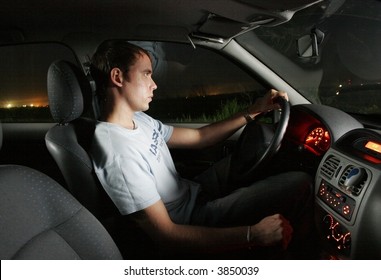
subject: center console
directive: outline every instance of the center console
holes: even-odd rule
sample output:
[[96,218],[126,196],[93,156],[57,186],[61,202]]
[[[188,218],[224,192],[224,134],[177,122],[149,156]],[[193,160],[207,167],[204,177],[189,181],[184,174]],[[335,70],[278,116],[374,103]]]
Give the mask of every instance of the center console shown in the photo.
[[363,129],[356,129],[344,135],[335,143],[331,147],[324,156],[319,166],[315,180],[316,222],[326,257],[334,259],[381,259],[381,135],[371,130]]

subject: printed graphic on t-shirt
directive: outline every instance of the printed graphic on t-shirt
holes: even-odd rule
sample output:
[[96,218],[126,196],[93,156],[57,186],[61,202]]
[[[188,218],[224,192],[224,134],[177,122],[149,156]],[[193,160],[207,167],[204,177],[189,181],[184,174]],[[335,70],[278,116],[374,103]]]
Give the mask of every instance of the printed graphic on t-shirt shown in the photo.
[[150,151],[156,158],[159,163],[161,160],[161,154],[159,148],[160,147],[164,144],[164,140],[160,137],[160,133],[155,129],[154,128],[151,139],[152,141],[152,142],[150,146]]

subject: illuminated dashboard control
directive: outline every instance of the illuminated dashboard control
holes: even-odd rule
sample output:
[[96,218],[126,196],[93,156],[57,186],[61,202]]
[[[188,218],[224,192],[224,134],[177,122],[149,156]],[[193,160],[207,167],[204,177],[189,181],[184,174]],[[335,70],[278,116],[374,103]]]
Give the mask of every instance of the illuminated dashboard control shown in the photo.
[[337,213],[349,221],[351,218],[356,204],[354,200],[342,192],[332,186],[323,180],[322,181],[318,190],[317,197]]
[[345,205],[342,209],[344,215],[347,216],[350,214],[351,210],[351,209],[349,205]]
[[373,141],[369,141],[365,144],[365,148],[366,148],[377,153],[381,155],[381,144],[377,143]]
[[325,236],[327,241],[333,245],[336,250],[341,251],[345,251],[349,252],[351,244],[351,233],[343,226],[338,222],[329,214],[325,216],[324,216],[322,221],[323,223],[323,228],[325,231]]
[[305,145],[316,154],[320,154],[323,152],[327,151],[330,146],[330,139],[331,139],[330,135],[328,131],[322,127],[316,127],[309,132],[304,142]]

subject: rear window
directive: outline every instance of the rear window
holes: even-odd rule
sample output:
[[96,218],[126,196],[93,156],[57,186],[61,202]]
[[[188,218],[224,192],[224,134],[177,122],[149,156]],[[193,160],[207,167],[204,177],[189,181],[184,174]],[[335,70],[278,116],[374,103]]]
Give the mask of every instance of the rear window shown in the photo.
[[53,122],[48,105],[47,86],[46,84],[48,68],[53,61],[60,59],[64,59],[77,64],[76,59],[71,49],[62,44],[56,43],[40,43],[36,44],[8,45],[0,47],[0,120],[4,123],[37,122]]

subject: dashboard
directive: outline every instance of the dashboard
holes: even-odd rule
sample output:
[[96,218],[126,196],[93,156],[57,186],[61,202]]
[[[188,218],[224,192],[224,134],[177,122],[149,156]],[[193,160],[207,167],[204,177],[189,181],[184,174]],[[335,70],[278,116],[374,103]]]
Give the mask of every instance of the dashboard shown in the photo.
[[332,107],[322,105],[310,104],[304,104],[302,105],[297,105],[292,107],[290,116],[289,125],[285,137],[295,145],[299,146],[299,150],[305,150],[317,156],[322,156],[327,152],[331,145],[347,132],[354,129],[363,127],[362,124],[349,115],[339,110]]
[[[330,148],[332,144],[349,131],[359,128],[363,128],[362,124],[349,115],[337,109],[328,106],[312,104],[299,104],[291,107],[290,117],[287,129],[277,161],[279,162],[279,169],[284,171],[285,166],[291,169],[295,169],[304,171],[315,177],[318,166],[322,158]],[[292,162],[289,161],[290,158],[295,160]]]
[[381,213],[381,134],[368,129],[356,129],[349,132],[333,144],[321,161],[315,180],[315,190],[317,209],[317,224],[322,241],[331,256],[341,259],[381,259],[381,225],[380,221]]
[[297,105],[292,107],[289,123],[285,137],[286,149],[298,161],[299,167],[306,167],[315,178],[314,185],[316,226],[325,257],[331,259],[381,259],[381,133],[364,128],[362,124],[346,113],[331,107],[309,104],[307,105]]

